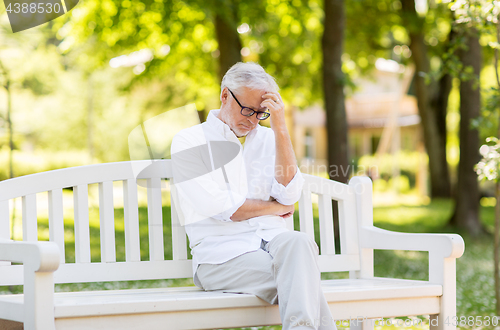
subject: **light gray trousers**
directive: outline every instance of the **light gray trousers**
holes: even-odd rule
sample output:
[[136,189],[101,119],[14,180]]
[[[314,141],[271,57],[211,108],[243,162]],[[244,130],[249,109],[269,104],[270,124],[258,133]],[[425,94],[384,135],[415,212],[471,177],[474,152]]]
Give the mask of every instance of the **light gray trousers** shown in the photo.
[[321,281],[318,263],[318,255],[319,251],[316,243],[303,233],[295,231],[290,231],[278,235],[268,242],[262,241],[261,249],[246,253],[221,264],[200,264],[195,275],[204,290],[243,293],[250,293],[272,304],[279,304],[279,310],[284,330],[292,329],[296,330],[303,329],[336,330],[335,324],[320,286]]

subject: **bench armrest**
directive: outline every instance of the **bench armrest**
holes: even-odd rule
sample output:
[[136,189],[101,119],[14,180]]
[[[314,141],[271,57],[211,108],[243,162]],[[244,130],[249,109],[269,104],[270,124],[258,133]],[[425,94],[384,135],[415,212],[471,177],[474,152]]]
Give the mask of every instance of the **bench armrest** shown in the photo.
[[[60,260],[60,251],[58,245],[53,242],[25,242],[0,239],[0,260],[23,263],[24,271],[24,281],[23,286],[24,296],[22,309],[19,314],[22,318],[24,325],[24,329],[38,329],[55,330],[54,311],[54,289],[53,272],[58,269]],[[0,316],[9,319],[9,315],[3,315],[0,311]]]
[[463,255],[465,247],[464,241],[460,235],[454,234],[437,234],[403,233],[386,230],[372,226],[366,226],[360,228],[360,244],[362,248],[393,250],[429,251],[429,253],[436,254],[443,258],[459,258]]
[[[440,301],[441,312],[438,321],[438,315],[431,315],[431,323],[435,322],[439,323],[439,329],[455,329],[455,327],[450,327],[445,325],[447,317],[456,316],[456,259],[462,256],[464,252],[465,246],[464,242],[461,236],[456,234],[437,234],[403,233],[390,231],[371,226],[362,226],[359,231],[360,235],[360,247],[367,249],[402,250],[425,251],[429,251],[429,282],[442,285],[442,295]],[[364,253],[373,255],[373,250]]]
[[58,269],[60,261],[60,252],[57,244],[52,242],[30,242],[7,240],[0,240],[0,261],[6,261],[22,263],[32,271],[37,272],[52,272]]

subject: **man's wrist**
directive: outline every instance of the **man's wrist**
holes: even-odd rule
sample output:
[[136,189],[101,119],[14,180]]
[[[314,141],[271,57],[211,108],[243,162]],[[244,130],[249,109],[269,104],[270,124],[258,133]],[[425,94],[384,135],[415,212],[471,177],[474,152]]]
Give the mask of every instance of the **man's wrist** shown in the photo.
[[288,131],[286,125],[276,125],[271,129],[274,131],[275,135],[276,138],[281,137],[289,137]]
[[270,202],[274,204],[273,205],[272,211],[273,215],[280,215],[282,211],[283,205],[277,201],[275,200],[274,200]]

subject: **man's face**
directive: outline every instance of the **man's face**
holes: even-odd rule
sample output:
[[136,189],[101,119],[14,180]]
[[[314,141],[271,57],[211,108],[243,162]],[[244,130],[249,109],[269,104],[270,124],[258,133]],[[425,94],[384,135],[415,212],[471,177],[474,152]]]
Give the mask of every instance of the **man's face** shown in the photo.
[[[241,137],[245,136],[258,125],[259,120],[257,119],[255,114],[249,117],[243,116],[241,113],[241,108],[226,87],[223,91],[221,97],[221,101],[222,103],[219,118],[230,127],[237,137]],[[264,111],[261,105],[265,91],[252,89],[246,87],[242,87],[239,92],[232,91],[242,106],[251,108],[260,111]]]

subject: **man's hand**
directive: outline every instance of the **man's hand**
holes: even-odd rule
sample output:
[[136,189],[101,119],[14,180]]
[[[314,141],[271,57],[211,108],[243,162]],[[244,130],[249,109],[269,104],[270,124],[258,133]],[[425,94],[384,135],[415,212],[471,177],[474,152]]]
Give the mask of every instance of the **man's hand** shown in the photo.
[[261,103],[261,107],[267,107],[271,114],[270,118],[271,122],[271,128],[274,132],[275,136],[276,151],[275,170],[275,177],[277,182],[285,186],[292,180],[296,172],[296,161],[291,141],[286,127],[284,105],[281,97],[279,93],[271,92],[267,92],[261,96],[265,99]]
[[280,204],[282,208],[279,213],[281,213],[276,215],[280,215],[279,216],[285,219],[293,216],[294,210],[295,210],[294,205],[284,205]]
[[283,205],[276,201],[266,201],[250,199],[247,199],[243,205],[231,216],[231,221],[241,221],[251,219],[251,218],[266,215],[276,215],[281,217],[286,218],[293,215],[294,209],[294,205]]
[[265,107],[268,108],[271,114],[270,118],[271,128],[273,131],[286,130],[284,104],[281,97],[279,93],[275,92],[267,92],[261,97],[264,99],[261,103],[261,107]]

